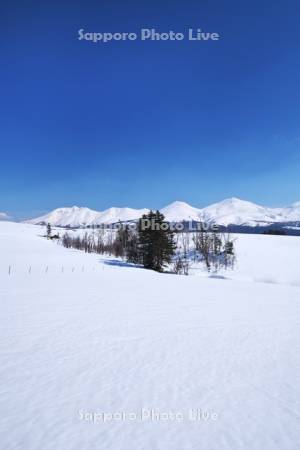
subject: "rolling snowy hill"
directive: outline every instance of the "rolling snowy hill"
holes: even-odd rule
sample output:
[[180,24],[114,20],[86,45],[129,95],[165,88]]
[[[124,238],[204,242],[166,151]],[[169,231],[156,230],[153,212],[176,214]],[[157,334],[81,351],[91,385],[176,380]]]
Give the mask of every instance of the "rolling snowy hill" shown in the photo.
[[[195,208],[184,202],[176,201],[161,209],[166,219],[171,222],[192,221],[212,223],[226,226],[231,225],[252,226],[265,226],[269,224],[280,223],[300,222],[300,202],[294,204],[288,207],[280,208],[271,208],[258,205],[254,203],[236,198],[230,198],[203,208]],[[65,226],[76,227],[101,224],[111,224],[120,221],[124,222],[136,220],[149,211],[148,209],[117,208],[113,207],[101,212],[82,207],[74,207],[70,208],[59,208],[43,216],[27,221],[27,223],[36,224],[42,224],[49,223],[54,226]]]
[[[130,266],[117,259],[67,249],[41,237],[44,229],[32,225],[0,222],[0,295],[1,301],[0,332],[1,365],[0,370],[2,416],[0,428],[2,449],[51,450],[55,449],[90,450],[108,449],[241,450],[298,450],[299,446],[300,368],[300,283],[298,266],[300,239],[296,237],[243,235],[237,237],[238,266],[225,279],[200,276],[180,276],[158,273]],[[201,411],[205,416],[195,416],[195,411]]]

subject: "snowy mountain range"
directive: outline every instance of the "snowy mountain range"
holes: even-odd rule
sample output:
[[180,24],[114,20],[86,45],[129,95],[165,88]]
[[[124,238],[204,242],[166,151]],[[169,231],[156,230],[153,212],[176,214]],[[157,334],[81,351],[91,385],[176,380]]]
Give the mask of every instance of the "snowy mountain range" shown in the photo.
[[0,212],[0,221],[8,221],[10,218],[11,217],[7,214],[3,212]]
[[[161,211],[169,222],[195,221],[226,226],[230,225],[245,226],[265,226],[276,223],[287,223],[300,222],[300,201],[290,206],[281,208],[271,208],[262,206],[236,198],[230,198],[203,208],[196,208],[184,202],[176,201],[161,209]],[[72,227],[78,227],[105,224],[112,224],[120,221],[122,222],[135,221],[150,210],[147,209],[117,208],[113,207],[101,212],[84,207],[73,206],[73,207],[60,208],[56,209],[49,213],[37,218],[26,221],[27,223],[36,224],[44,224],[49,223],[53,226]]]
[[73,206],[73,207],[58,208],[49,213],[35,219],[30,220],[25,222],[32,224],[44,224],[49,223],[53,226],[70,227],[75,227],[96,225],[105,224],[111,224],[119,222],[126,222],[136,220],[149,211],[148,209],[143,209],[121,208],[112,207],[102,212],[97,211],[84,207]]

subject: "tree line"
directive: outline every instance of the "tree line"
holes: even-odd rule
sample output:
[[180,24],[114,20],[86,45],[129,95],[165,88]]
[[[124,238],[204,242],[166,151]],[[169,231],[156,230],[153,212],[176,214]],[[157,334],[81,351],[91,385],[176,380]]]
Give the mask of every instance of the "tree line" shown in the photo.
[[151,211],[140,218],[135,229],[126,224],[119,223],[118,229],[109,231],[102,229],[85,233],[81,236],[72,236],[68,233],[64,234],[61,240],[63,247],[72,248],[85,251],[87,253],[107,254],[122,258],[128,262],[141,265],[146,268],[161,272],[166,270],[179,274],[189,275],[191,259],[204,261],[208,271],[222,267],[226,268],[234,264],[234,244],[229,234],[203,231],[193,233],[193,252],[190,248],[190,233],[186,232],[174,233],[160,211]]

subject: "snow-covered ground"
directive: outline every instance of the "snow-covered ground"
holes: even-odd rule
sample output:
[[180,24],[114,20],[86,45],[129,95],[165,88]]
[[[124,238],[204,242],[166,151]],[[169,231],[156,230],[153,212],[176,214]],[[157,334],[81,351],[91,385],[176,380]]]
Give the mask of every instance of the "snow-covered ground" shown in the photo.
[[240,450],[295,450],[299,448],[300,392],[299,376],[300,366],[300,237],[245,235],[236,236],[237,266],[222,279],[202,275],[189,277],[156,273],[133,267],[116,260],[66,249],[40,237],[44,230],[31,225],[2,222],[0,228],[1,363],[0,367],[1,401],[0,441],[2,449],[19,450],[167,450]]

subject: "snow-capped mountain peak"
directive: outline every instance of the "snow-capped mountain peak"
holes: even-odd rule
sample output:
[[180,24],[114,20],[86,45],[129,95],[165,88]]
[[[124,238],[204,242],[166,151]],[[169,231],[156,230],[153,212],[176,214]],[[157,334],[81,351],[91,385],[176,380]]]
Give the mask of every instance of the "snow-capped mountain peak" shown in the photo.
[[53,226],[66,226],[75,227],[92,224],[96,219],[99,213],[98,212],[85,207],[80,207],[74,206],[72,207],[68,207],[58,208],[49,213],[32,220],[27,221],[27,223],[36,224],[45,224],[49,223]]
[[144,214],[146,214],[150,211],[146,208],[142,209],[136,209],[125,207],[121,208],[117,207],[112,207],[102,212],[100,212],[95,223],[98,224],[109,224],[116,223],[120,221],[125,222],[136,220],[140,218]]
[[205,221],[211,223],[211,222],[226,226],[231,224],[238,225],[256,225],[262,223],[270,223],[276,221],[277,212],[275,209],[267,208],[248,201],[233,197],[211,205],[202,210],[202,216]]
[[[192,221],[212,223],[226,226],[230,225],[251,226],[274,224],[275,223],[300,222],[300,202],[296,202],[290,206],[282,208],[271,208],[260,205],[234,197],[232,197],[211,205],[202,209],[194,207],[183,201],[175,201],[161,209],[167,221],[171,222]],[[54,226],[66,226],[75,227],[114,223],[134,221],[140,218],[144,214],[148,213],[149,209],[140,209],[112,207],[102,211],[97,211],[84,207],[73,206],[65,208],[59,208],[43,216],[27,221],[28,223],[37,224],[44,224],[49,223]]]
[[300,201],[298,201],[294,203],[291,205],[291,208],[300,208]]
[[27,223],[36,224],[45,224],[49,223],[53,226],[73,227],[90,226],[90,225],[107,224],[115,223],[119,221],[128,221],[135,220],[149,211],[146,209],[140,209],[142,210],[127,208],[117,208],[113,207],[101,212],[84,207],[73,206],[73,207],[58,208],[49,213],[32,220],[27,221]]
[[201,210],[190,205],[182,201],[175,201],[160,210],[165,217],[166,220],[171,222],[190,221],[200,221],[200,214]]

